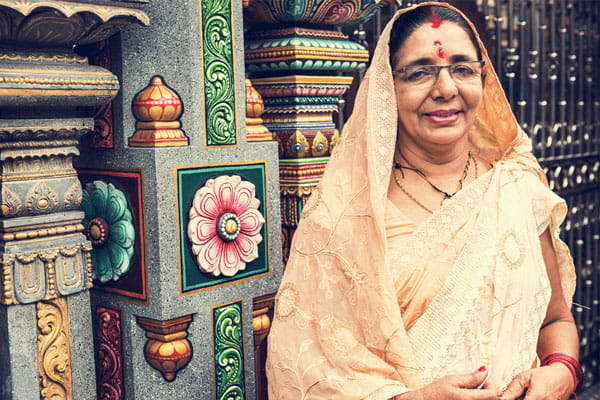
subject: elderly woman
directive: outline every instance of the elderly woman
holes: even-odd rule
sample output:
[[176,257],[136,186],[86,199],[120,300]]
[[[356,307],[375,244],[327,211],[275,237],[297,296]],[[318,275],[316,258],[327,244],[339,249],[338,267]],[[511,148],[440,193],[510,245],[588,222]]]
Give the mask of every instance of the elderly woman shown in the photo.
[[559,238],[557,229],[566,214],[566,204],[546,187],[542,171],[532,155],[530,143],[513,116],[485,50],[471,23],[459,12],[446,4],[430,3],[399,12],[383,31],[367,74],[358,93],[355,108],[323,178],[306,207],[292,244],[290,257],[278,295],[269,343],[267,367],[270,399],[519,399],[568,399],[582,378],[578,361],[578,337],[570,311],[574,285],[574,268],[567,248]]

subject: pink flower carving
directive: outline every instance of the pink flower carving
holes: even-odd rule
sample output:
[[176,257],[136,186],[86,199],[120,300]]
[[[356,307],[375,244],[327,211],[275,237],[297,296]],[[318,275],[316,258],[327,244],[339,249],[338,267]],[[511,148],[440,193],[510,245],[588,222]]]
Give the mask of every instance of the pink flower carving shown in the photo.
[[260,202],[255,196],[255,186],[250,182],[242,180],[240,176],[234,175],[230,176],[224,175],[213,179],[209,179],[204,186],[196,191],[192,206],[189,211],[189,222],[187,228],[188,237],[192,244],[192,252],[197,258],[198,267],[204,272],[209,273],[215,276],[223,275],[229,277],[234,275],[239,271],[245,269],[247,263],[258,258],[258,244],[262,241],[262,237],[259,233],[264,223],[264,218],[258,210]]

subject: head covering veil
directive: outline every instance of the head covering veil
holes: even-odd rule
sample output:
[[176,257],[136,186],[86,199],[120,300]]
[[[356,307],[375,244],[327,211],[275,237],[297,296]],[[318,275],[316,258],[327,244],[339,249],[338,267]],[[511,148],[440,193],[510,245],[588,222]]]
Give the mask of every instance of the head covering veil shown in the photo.
[[[436,5],[451,8],[463,16],[475,34],[484,61],[485,85],[475,124],[470,137],[480,156],[492,163],[505,159],[515,159],[537,171],[541,179],[545,176],[531,152],[531,143],[516,121],[485,49],[474,27],[460,11],[444,3],[423,3],[414,7],[398,11],[382,32],[369,67],[357,93],[353,113],[345,125],[341,141],[335,148],[325,173],[303,211],[300,224],[292,242],[290,256],[276,301],[275,314],[268,345],[267,372],[271,399],[386,399],[422,384],[398,304],[389,265],[384,220],[384,213],[397,135],[397,110],[389,47],[390,32],[394,22],[400,15],[417,7]],[[573,271],[566,267],[561,269],[563,287],[569,306],[574,290]],[[565,246],[557,239],[554,246]]]

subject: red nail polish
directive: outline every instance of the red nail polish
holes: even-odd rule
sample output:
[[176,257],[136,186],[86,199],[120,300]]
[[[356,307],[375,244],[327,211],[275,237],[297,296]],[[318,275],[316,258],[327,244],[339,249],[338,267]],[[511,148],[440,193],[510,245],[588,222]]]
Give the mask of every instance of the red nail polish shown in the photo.
[[486,367],[485,366],[481,366],[478,370],[478,372],[481,372],[486,371]]

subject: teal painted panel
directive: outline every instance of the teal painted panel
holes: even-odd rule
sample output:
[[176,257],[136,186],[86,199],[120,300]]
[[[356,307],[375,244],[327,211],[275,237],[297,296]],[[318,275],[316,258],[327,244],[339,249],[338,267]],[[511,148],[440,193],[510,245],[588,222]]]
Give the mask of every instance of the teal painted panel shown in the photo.
[[[177,168],[178,201],[178,212],[180,231],[180,255],[182,294],[257,276],[268,272],[268,234],[266,212],[266,179],[265,172],[266,168],[264,162],[257,162],[245,164],[232,164],[214,165],[203,167]],[[263,240],[258,245],[258,258],[246,264],[245,269],[240,271],[233,276],[228,277],[223,275],[214,276],[201,270],[198,266],[195,255],[192,250],[192,244],[187,234],[187,228],[189,220],[189,210],[192,204],[196,191],[204,186],[208,180],[224,175],[238,175],[245,181],[251,182],[255,187],[255,197],[261,202],[257,209],[266,219],[260,231]]]
[[227,400],[231,399],[242,400],[246,399],[245,392],[244,359],[244,353],[242,335],[242,303],[241,301],[221,306],[213,309],[214,342],[215,358],[216,388],[216,400]]
[[237,144],[234,85],[234,61],[232,39],[233,30],[232,25],[232,19],[231,0],[201,0],[202,16],[202,39],[204,74],[206,146],[228,146]]

